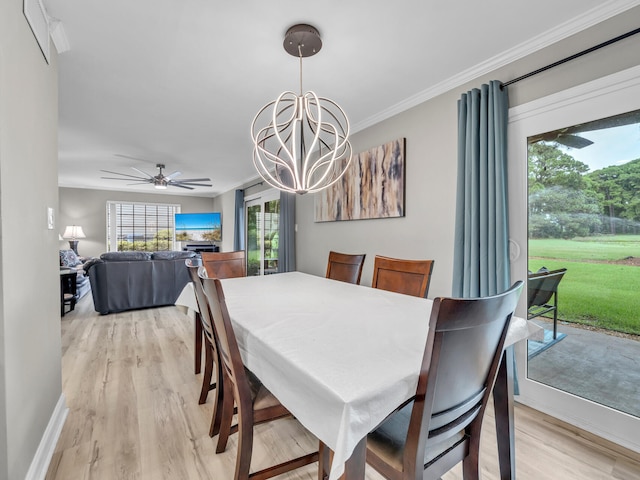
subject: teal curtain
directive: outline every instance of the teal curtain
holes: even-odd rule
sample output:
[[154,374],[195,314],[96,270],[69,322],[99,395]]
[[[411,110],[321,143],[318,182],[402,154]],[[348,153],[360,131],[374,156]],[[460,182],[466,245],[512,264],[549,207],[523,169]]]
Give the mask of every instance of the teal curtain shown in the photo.
[[508,247],[507,136],[508,112],[508,96],[506,87],[501,88],[501,82],[492,81],[464,94],[458,102],[458,171],[454,250],[453,296],[466,298],[493,295],[507,290],[510,286],[510,263]]
[[279,231],[278,262],[278,272],[290,272],[296,270],[295,245],[295,210],[296,194],[280,191],[280,208]]
[[244,250],[244,228],[245,224],[244,219],[244,190],[240,189],[235,190],[234,223],[234,251]]

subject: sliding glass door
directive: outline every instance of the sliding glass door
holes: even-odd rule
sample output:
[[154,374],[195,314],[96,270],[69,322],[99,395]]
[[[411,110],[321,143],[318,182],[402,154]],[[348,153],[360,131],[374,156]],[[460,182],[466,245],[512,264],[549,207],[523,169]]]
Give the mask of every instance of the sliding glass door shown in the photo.
[[[517,345],[519,392],[517,400],[634,450],[640,452],[640,368],[637,363],[640,353],[640,256],[640,66],[537,101],[511,109],[509,130],[511,254],[514,280],[566,268],[555,294],[542,303],[547,312],[531,320],[544,329],[538,337]],[[529,295],[522,296],[517,314],[524,317],[534,302],[533,279],[529,282]]]
[[275,190],[269,190],[245,199],[246,236],[247,256],[247,275],[252,276],[277,273],[278,265],[278,248],[280,207],[279,192]]

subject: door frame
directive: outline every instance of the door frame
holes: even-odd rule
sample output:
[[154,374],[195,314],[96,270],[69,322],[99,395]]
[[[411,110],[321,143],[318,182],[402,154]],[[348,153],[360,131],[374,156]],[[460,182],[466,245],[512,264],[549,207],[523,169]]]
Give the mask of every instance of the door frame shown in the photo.
[[[640,65],[513,108],[509,109],[509,173],[509,181],[511,268],[512,279],[527,279],[528,247],[528,186],[527,137],[541,133],[634,110],[640,109]],[[516,347],[517,368],[519,393],[515,400],[637,452],[640,452],[640,418],[528,379],[527,374],[527,342],[520,342]],[[526,319],[526,295],[522,295],[516,313]]]

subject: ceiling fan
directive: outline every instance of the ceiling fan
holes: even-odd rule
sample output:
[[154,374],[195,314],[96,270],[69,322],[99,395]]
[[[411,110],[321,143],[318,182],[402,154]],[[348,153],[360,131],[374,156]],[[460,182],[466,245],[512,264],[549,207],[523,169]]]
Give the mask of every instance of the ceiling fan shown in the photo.
[[111,174],[119,175],[122,177],[101,177],[102,179],[119,180],[123,180],[127,181],[138,180],[128,185],[135,185],[148,183],[153,185],[157,189],[165,189],[169,186],[193,190],[196,187],[211,187],[211,184],[200,183],[203,182],[211,182],[210,178],[194,178],[177,180],[176,177],[180,176],[182,172],[176,171],[168,175],[163,175],[164,164],[155,164],[159,171],[158,175],[152,175],[141,170],[135,167],[130,167],[142,176],[104,170],[100,171]]
[[555,142],[568,147],[579,149],[592,145],[594,142],[578,134],[598,130],[640,123],[640,111],[637,110],[613,116],[548,132],[529,137],[528,141],[530,144],[542,141]]

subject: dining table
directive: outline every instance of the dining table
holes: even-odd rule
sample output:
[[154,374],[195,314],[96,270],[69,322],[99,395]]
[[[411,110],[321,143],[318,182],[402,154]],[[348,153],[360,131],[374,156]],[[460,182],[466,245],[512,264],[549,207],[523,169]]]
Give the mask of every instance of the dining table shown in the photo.
[[[321,462],[330,462],[329,480],[360,480],[364,478],[367,435],[401,404],[414,395],[426,343],[432,300],[338,281],[299,272],[290,272],[272,275],[221,279],[226,303],[243,361],[247,366],[306,429],[320,440]],[[515,478],[513,430],[513,366],[506,348],[493,391],[501,478]],[[537,327],[523,318],[512,316],[505,347],[527,338]],[[182,305],[192,294],[184,293]]]

